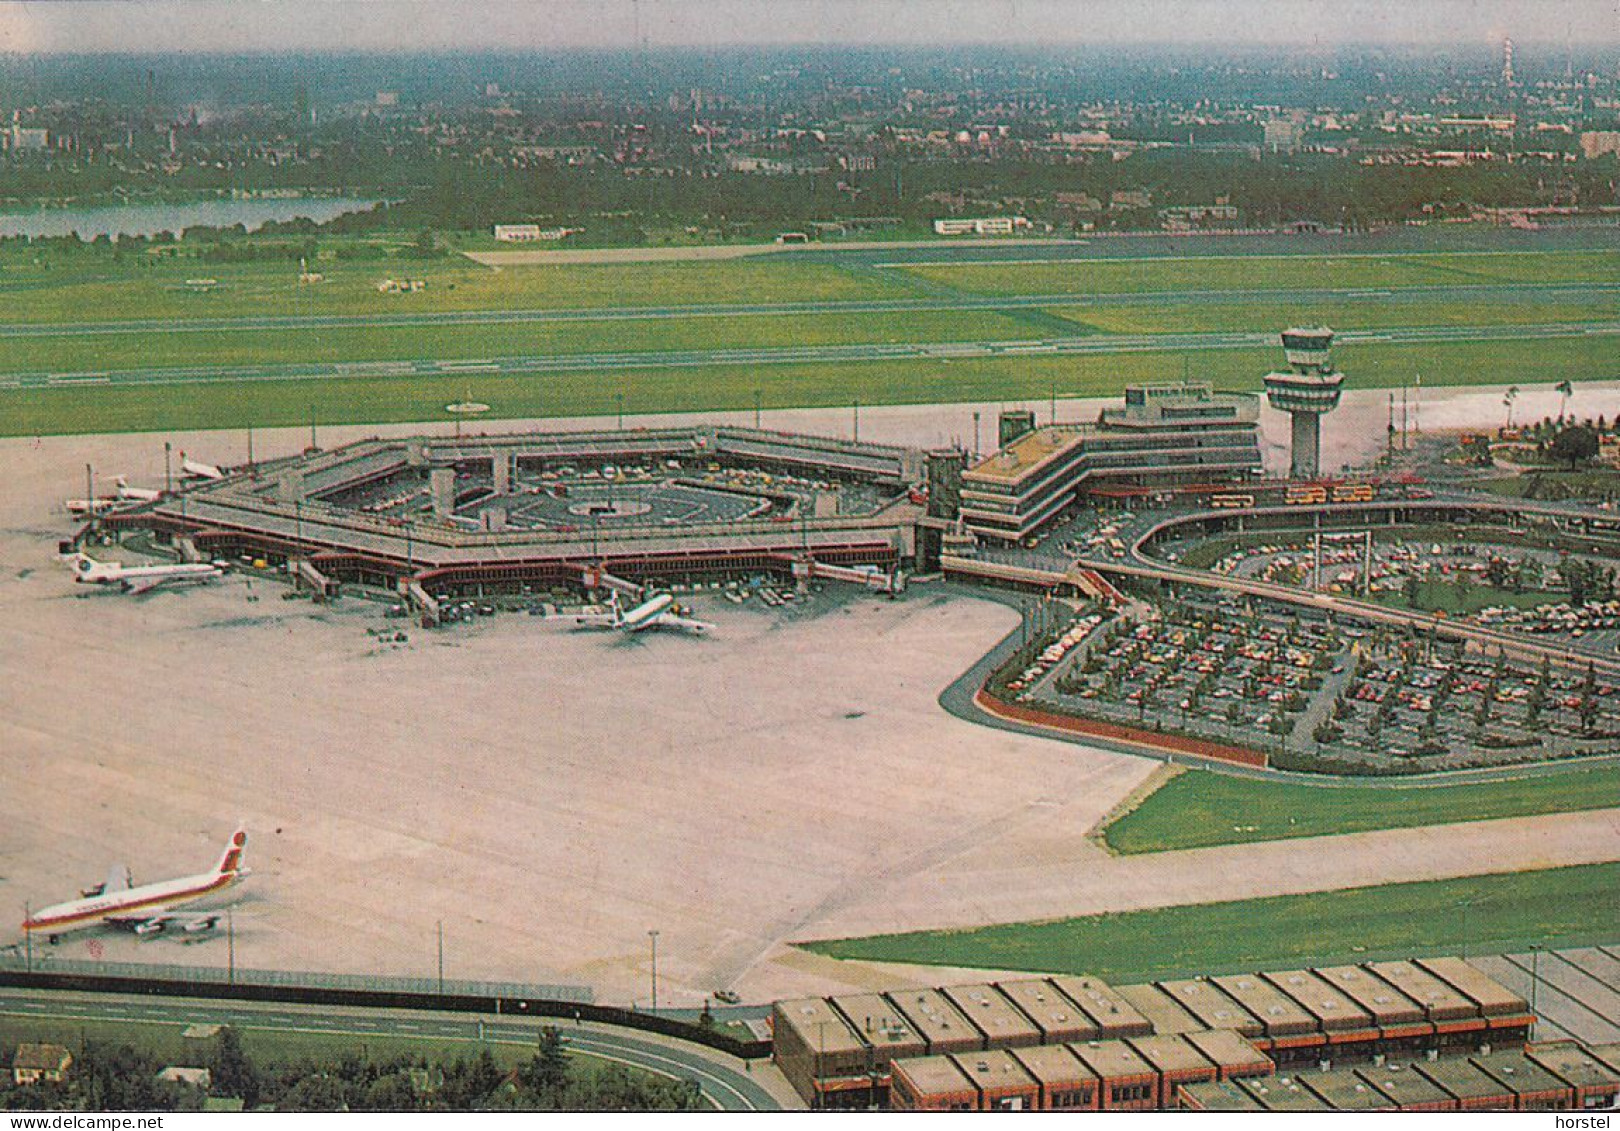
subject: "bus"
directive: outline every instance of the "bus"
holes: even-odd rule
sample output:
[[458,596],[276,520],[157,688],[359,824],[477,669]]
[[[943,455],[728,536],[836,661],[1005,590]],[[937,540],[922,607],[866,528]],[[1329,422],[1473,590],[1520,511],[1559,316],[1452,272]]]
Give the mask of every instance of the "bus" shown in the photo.
[[1334,502],[1368,502],[1374,499],[1375,491],[1373,485],[1369,483],[1348,483],[1337,486],[1333,489],[1332,497]]
[[1218,494],[1211,496],[1209,502],[1211,506],[1217,508],[1241,508],[1252,507],[1255,501],[1254,496],[1249,494]]
[[1319,484],[1297,484],[1288,486],[1285,491],[1284,502],[1289,505],[1305,505],[1326,503],[1328,499],[1327,488]]

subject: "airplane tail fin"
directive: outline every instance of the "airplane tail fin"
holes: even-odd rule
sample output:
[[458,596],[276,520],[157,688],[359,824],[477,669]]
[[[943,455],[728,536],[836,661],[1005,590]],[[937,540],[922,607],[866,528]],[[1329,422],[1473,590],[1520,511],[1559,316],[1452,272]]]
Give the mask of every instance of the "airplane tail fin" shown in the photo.
[[216,871],[220,874],[229,874],[241,871],[247,836],[244,826],[237,828],[223,852]]

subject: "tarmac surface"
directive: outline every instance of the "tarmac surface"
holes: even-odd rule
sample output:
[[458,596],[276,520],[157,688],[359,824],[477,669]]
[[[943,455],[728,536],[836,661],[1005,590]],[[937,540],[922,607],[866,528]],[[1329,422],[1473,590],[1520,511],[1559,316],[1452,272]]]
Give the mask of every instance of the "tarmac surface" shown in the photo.
[[[427,975],[434,970],[436,924],[444,922],[446,976],[592,984],[603,1002],[645,1002],[651,973],[648,931],[657,929],[660,1003],[689,1006],[725,986],[754,1001],[866,984],[875,968],[801,953],[790,942],[874,931],[959,926],[1620,857],[1620,811],[1606,811],[1132,858],[1107,857],[1085,834],[1156,767],[1151,760],[975,726],[938,709],[938,694],[1017,623],[1006,606],[919,586],[900,603],[827,591],[805,613],[701,602],[697,614],[720,625],[706,640],[664,636],[626,641],[550,629],[539,618],[503,616],[382,645],[365,630],[384,625],[380,607],[348,599],[332,610],[279,599],[282,587],[234,576],[217,585],[135,599],[99,592],[81,600],[52,554],[72,529],[59,500],[83,494],[83,466],[161,485],[164,444],[228,464],[242,436],[193,434],[0,440],[0,680],[6,688],[0,745],[9,754],[0,828],[0,907],[22,909],[69,896],[121,860],[146,880],[203,868],[239,817],[249,822],[251,879],[235,919],[236,961],[243,966]],[[78,934],[62,942],[64,957],[225,965],[225,942]],[[927,445],[972,434],[971,416],[995,405],[868,409],[862,437]],[[1426,393],[1435,416],[1500,412],[1495,391]],[[842,433],[844,412],[771,413],[766,426]],[[263,459],[302,446],[306,430],[257,433]],[[322,443],[423,428],[322,430]],[[1356,451],[1357,435],[1336,440],[1330,424],[1329,453]]]

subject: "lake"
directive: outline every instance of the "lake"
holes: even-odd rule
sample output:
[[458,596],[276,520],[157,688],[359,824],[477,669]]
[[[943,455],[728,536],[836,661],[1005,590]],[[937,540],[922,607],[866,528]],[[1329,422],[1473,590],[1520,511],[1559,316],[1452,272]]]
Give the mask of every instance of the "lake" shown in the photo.
[[379,201],[368,199],[336,197],[311,197],[295,199],[209,199],[183,203],[148,203],[39,210],[14,213],[0,213],[0,236],[62,236],[76,231],[86,241],[98,235],[151,235],[161,231],[178,232],[194,225],[226,227],[242,222],[250,231],[268,221],[286,221],[303,217],[320,223],[346,213],[368,209]]

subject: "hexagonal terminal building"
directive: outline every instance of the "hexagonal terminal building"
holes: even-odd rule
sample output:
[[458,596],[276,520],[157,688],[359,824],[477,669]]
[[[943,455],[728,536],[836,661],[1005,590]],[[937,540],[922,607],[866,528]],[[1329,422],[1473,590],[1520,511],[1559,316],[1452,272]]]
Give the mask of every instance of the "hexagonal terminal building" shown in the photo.
[[1292,419],[1291,460],[1290,476],[1297,479],[1316,478],[1320,473],[1320,417],[1338,407],[1344,375],[1333,368],[1331,357],[1333,331],[1326,327],[1309,328],[1289,328],[1281,334],[1289,370],[1266,374],[1264,382],[1269,401],[1273,408],[1289,413]]

